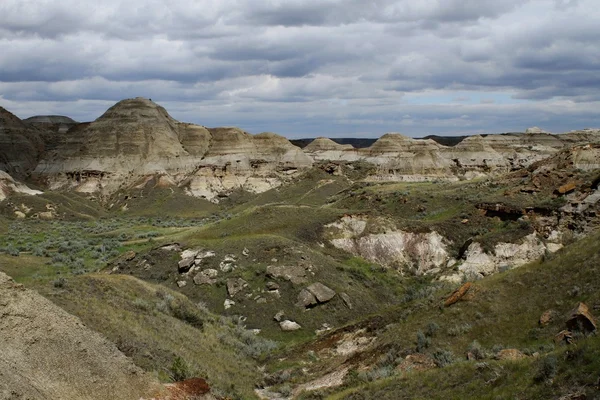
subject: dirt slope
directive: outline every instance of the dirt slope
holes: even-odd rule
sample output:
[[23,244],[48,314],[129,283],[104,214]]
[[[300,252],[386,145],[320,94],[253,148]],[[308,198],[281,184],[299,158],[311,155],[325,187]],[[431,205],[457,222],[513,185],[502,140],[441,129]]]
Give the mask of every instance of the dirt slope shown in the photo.
[[0,356],[0,399],[138,399],[156,389],[150,377],[146,375],[118,350],[114,345],[98,334],[85,327],[79,319],[69,314],[35,292],[25,289],[0,271]]

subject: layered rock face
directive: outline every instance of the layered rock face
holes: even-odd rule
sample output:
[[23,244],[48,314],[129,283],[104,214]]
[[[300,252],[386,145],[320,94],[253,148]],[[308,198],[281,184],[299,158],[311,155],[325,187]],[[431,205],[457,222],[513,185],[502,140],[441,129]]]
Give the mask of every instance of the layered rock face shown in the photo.
[[395,133],[386,134],[369,147],[358,149],[340,145],[328,139],[318,138],[304,148],[304,152],[316,161],[349,162],[361,160],[377,166],[376,172],[366,180],[417,181],[439,179],[454,180],[460,178],[467,179],[491,173],[503,173],[529,166],[533,163],[553,155],[564,148],[578,144],[600,141],[600,134],[594,130],[575,131],[567,134],[555,135],[547,133],[538,128],[530,128],[526,133],[474,136],[467,137],[454,146],[444,146],[430,139],[414,139]]
[[43,132],[35,128],[24,123],[17,117],[0,106],[0,169],[7,172],[15,177],[21,178],[27,176],[35,167],[44,150]]
[[43,136],[46,150],[52,150],[59,146],[63,141],[65,136],[69,130],[78,124],[78,122],[66,116],[52,115],[43,115],[41,116],[35,116],[24,119],[22,122],[47,133]]
[[344,145],[339,144],[328,138],[323,137],[319,137],[304,147],[303,151],[316,161],[358,161],[361,157],[359,151],[349,144]]
[[138,399],[158,390],[158,385],[112,344],[98,334],[85,327],[79,319],[69,314],[35,292],[25,289],[0,271],[0,346],[2,353],[0,360],[0,399]]
[[388,133],[379,138],[373,145],[361,151],[364,161],[377,165],[378,169],[374,180],[387,180],[416,181],[428,178],[449,177],[451,173],[450,168],[451,164],[448,159],[443,157],[441,153],[442,146],[430,139],[420,140],[410,138],[397,133]]
[[121,189],[144,187],[149,182],[165,186],[177,185],[185,188],[189,194],[215,201],[221,196],[239,188],[253,192],[260,192],[280,184],[286,178],[301,169],[312,165],[312,160],[283,137],[269,133],[253,136],[236,128],[222,128],[208,129],[202,126],[177,122],[164,109],[146,98],[122,100],[92,123],[78,125],[68,131],[64,143],[46,156],[35,169],[35,175],[46,182],[51,189],[72,189],[76,191],[109,195]]
[[203,197],[212,201],[218,201],[218,196],[223,196],[238,188],[253,193],[259,193],[278,186],[301,170],[312,166],[312,159],[283,137],[272,133],[263,133],[253,136],[237,128],[215,128],[210,130],[210,147],[203,158],[198,163],[198,168],[190,178],[186,186],[188,193],[198,197]]

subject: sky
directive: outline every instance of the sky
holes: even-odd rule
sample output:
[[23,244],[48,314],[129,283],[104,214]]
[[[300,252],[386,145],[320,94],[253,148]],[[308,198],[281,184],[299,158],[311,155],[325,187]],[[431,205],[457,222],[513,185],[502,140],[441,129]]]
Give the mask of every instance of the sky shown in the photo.
[[600,126],[600,4],[593,0],[201,0],[0,0],[0,105],[22,118],[43,114],[67,115],[79,121],[92,121],[120,99],[142,96],[156,101],[178,120],[210,126],[238,126],[252,133],[271,131],[290,137],[377,137],[387,132],[399,132],[416,138],[430,134],[452,135],[520,131],[535,125],[552,132]]

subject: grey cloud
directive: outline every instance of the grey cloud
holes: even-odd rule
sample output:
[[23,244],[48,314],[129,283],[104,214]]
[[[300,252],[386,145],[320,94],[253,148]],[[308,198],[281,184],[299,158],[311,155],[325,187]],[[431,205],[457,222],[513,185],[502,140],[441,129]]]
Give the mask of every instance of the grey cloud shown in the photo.
[[[546,129],[557,129],[565,125],[600,124],[596,111],[600,90],[600,29],[597,23],[600,11],[593,0],[532,0],[528,1],[454,0],[369,0],[272,0],[259,2],[248,0],[150,0],[146,2],[111,0],[93,3],[74,0],[19,1],[3,0],[0,6],[0,104],[21,111],[37,107],[93,120],[111,103],[125,97],[144,96],[163,102],[172,114],[184,120],[206,124],[239,125],[251,131],[273,130],[296,135],[320,130],[320,134],[375,134],[406,128],[409,134],[477,132],[505,125],[507,130],[546,123]],[[506,104],[496,101],[499,96],[514,103]],[[458,105],[454,98],[467,96]],[[419,95],[419,105],[410,103]]]

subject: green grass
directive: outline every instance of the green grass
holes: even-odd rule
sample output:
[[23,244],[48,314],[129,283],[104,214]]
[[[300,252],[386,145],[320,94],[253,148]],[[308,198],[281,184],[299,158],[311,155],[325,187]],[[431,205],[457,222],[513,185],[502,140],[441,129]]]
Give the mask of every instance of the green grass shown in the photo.
[[170,380],[172,364],[179,358],[185,362],[191,375],[205,377],[217,393],[233,397],[254,398],[253,387],[260,377],[254,359],[248,355],[250,351],[259,351],[262,347],[260,338],[254,339],[252,333],[244,334],[229,319],[222,322],[219,318],[198,307],[184,296],[157,285],[152,285],[126,275],[86,275],[67,278],[64,286],[57,288],[50,284],[41,283],[32,287],[69,312],[81,318],[87,326],[101,333],[113,342],[139,366],[155,374],[158,378],[166,381]]
[[[421,399],[504,399],[512,398],[541,399],[557,398],[562,395],[582,393],[592,396],[597,394],[596,386],[600,367],[600,337],[590,337],[569,348],[561,348],[538,359],[532,358],[516,361],[497,361],[489,360],[484,363],[462,362],[440,369],[423,372],[409,372],[370,384],[366,384],[325,397],[332,400],[345,399],[361,400],[374,399],[396,399],[400,398]],[[556,359],[556,374],[550,379],[540,379],[544,375],[539,373],[542,360],[552,357]]]

